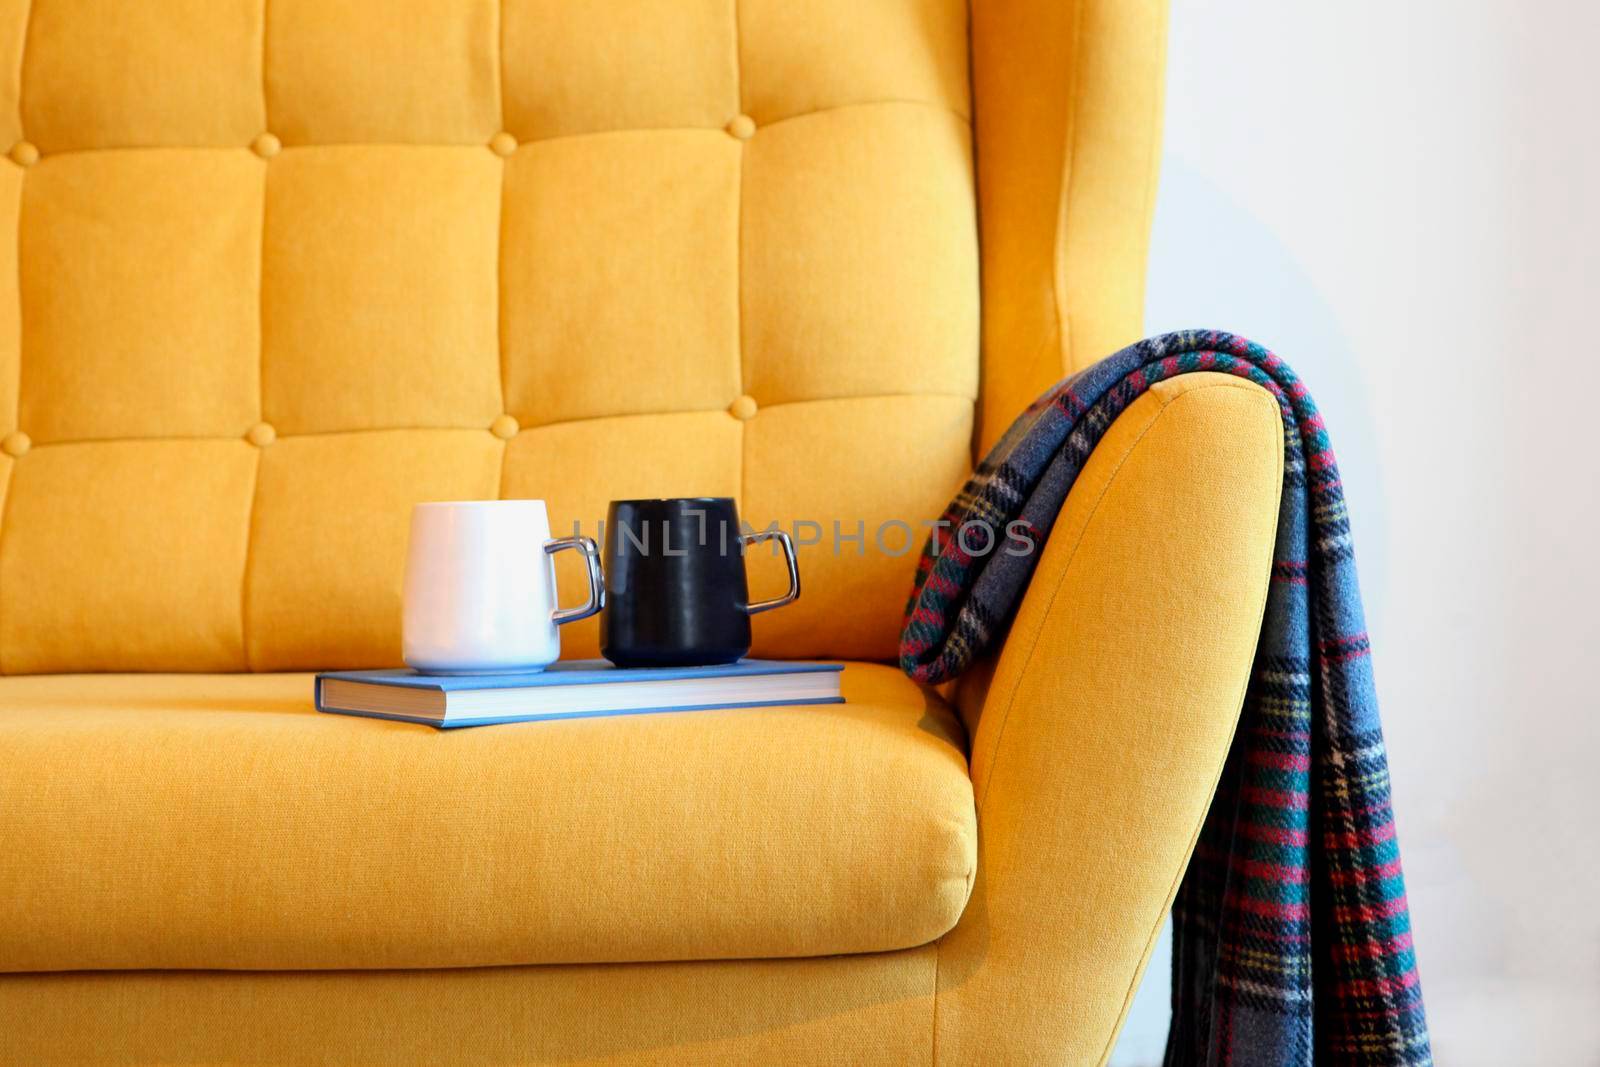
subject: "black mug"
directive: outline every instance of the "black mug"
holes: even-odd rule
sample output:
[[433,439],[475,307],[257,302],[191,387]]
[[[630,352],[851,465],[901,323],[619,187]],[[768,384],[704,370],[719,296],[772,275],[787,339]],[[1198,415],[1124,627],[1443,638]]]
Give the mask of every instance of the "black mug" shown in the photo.
[[[746,655],[751,645],[751,615],[792,603],[801,592],[794,546],[787,534],[775,529],[741,534],[733,498],[675,498],[614,501],[610,503],[604,535],[605,601],[600,624],[600,648],[606,658],[620,667],[692,666],[731,663]],[[744,556],[746,546],[769,540],[780,542],[787,561],[790,589],[781,597],[750,603]]]

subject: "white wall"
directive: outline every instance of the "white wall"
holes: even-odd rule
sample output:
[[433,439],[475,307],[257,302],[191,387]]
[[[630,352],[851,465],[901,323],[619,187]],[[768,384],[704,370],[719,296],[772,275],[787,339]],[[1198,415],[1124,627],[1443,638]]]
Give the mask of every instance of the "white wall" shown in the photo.
[[[1596,445],[1600,424],[1590,398],[1600,392],[1600,5],[1576,0],[1352,0],[1332,5],[1260,0],[1173,0],[1164,173],[1153,250],[1147,330],[1211,325],[1252,336],[1291,360],[1325,410],[1350,497],[1393,775],[1398,825],[1437,1060],[1445,1065],[1600,1065],[1600,689],[1592,677],[1600,659]],[[1166,1024],[1166,958],[1154,960],[1114,1063],[1157,1063]]]

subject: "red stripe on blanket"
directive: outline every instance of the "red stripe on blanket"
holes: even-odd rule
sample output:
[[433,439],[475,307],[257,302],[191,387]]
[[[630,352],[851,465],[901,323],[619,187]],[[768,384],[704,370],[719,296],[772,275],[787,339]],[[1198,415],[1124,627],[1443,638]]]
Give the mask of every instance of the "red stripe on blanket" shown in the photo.
[[1276,864],[1246,859],[1236,859],[1232,865],[1234,869],[1249,876],[1263,878],[1288,884],[1302,884],[1305,880],[1305,868],[1297,865]]
[[1336,921],[1343,923],[1352,921],[1367,922],[1392,918],[1407,911],[1407,897],[1403,894],[1393,899],[1380,902],[1376,905],[1336,905],[1334,911]]
[[1288,770],[1307,771],[1310,767],[1310,759],[1308,755],[1295,753],[1283,753],[1264,750],[1252,750],[1248,756],[1248,762],[1256,765]]
[[1357,945],[1334,945],[1334,958],[1349,960],[1370,959],[1398,953],[1411,949],[1414,944],[1412,932],[1407,931],[1394,937],[1378,941],[1372,941]]
[[1241,796],[1246,803],[1291,810],[1306,810],[1308,806],[1308,797],[1306,792],[1269,789],[1257,786],[1246,785],[1241,790]]
[[1308,842],[1308,831],[1303,828],[1292,828],[1247,822],[1240,825],[1241,834],[1252,840],[1292,847],[1305,847]]
[[1338,984],[1342,994],[1357,996],[1386,996],[1402,992],[1416,985],[1419,978],[1414,968],[1397,977],[1384,977],[1364,979],[1345,979]]
[[1288,921],[1307,919],[1309,914],[1306,904],[1300,902],[1264,900],[1236,894],[1232,902],[1239,909],[1250,913]]
[[1400,860],[1396,858],[1376,867],[1352,871],[1330,871],[1329,875],[1332,882],[1337,885],[1357,885],[1376,880],[1386,879],[1402,873]]

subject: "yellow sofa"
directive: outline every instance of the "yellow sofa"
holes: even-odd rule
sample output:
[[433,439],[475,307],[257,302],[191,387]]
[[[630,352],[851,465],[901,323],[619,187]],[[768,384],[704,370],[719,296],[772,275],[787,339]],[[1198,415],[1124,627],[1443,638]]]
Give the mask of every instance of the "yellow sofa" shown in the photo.
[[[1282,460],[1277,408],[1255,385],[1211,374],[1159,384],[1117,420],[1076,486],[1001,655],[953,689],[920,689],[889,666],[922,529],[1013,415],[1053,380],[1137,337],[1158,150],[1165,9],[1160,0],[575,0],[142,0],[138,3],[4,0],[0,5],[0,543],[0,1063],[1092,1063],[1105,1060],[1186,862],[1233,730],[1264,601]],[[588,720],[448,733],[313,713],[309,670],[398,663],[401,561],[409,504],[434,498],[545,497],[556,527],[592,529],[613,496],[735,495],[746,520],[797,532],[806,596],[756,621],[756,654],[844,659],[847,705]],[[563,631],[567,656],[596,654],[589,622]],[[755,559],[754,582],[779,581],[777,561]]]

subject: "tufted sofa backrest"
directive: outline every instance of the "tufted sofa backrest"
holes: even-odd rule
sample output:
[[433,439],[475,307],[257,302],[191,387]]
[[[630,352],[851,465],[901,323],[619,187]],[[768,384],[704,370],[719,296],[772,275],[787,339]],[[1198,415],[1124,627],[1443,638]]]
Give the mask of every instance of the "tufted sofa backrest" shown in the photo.
[[[161,0],[4,0],[0,11],[0,303],[0,672],[289,669],[398,663],[402,558],[410,505],[418,500],[545,497],[557,530],[593,532],[611,497],[733,495],[752,526],[800,524],[804,598],[757,621],[757,653],[889,658],[922,531],[969,469],[980,359],[967,5],[961,0]],[[596,655],[594,621],[563,631],[566,655]],[[756,558],[756,588],[782,583],[778,562]]]

